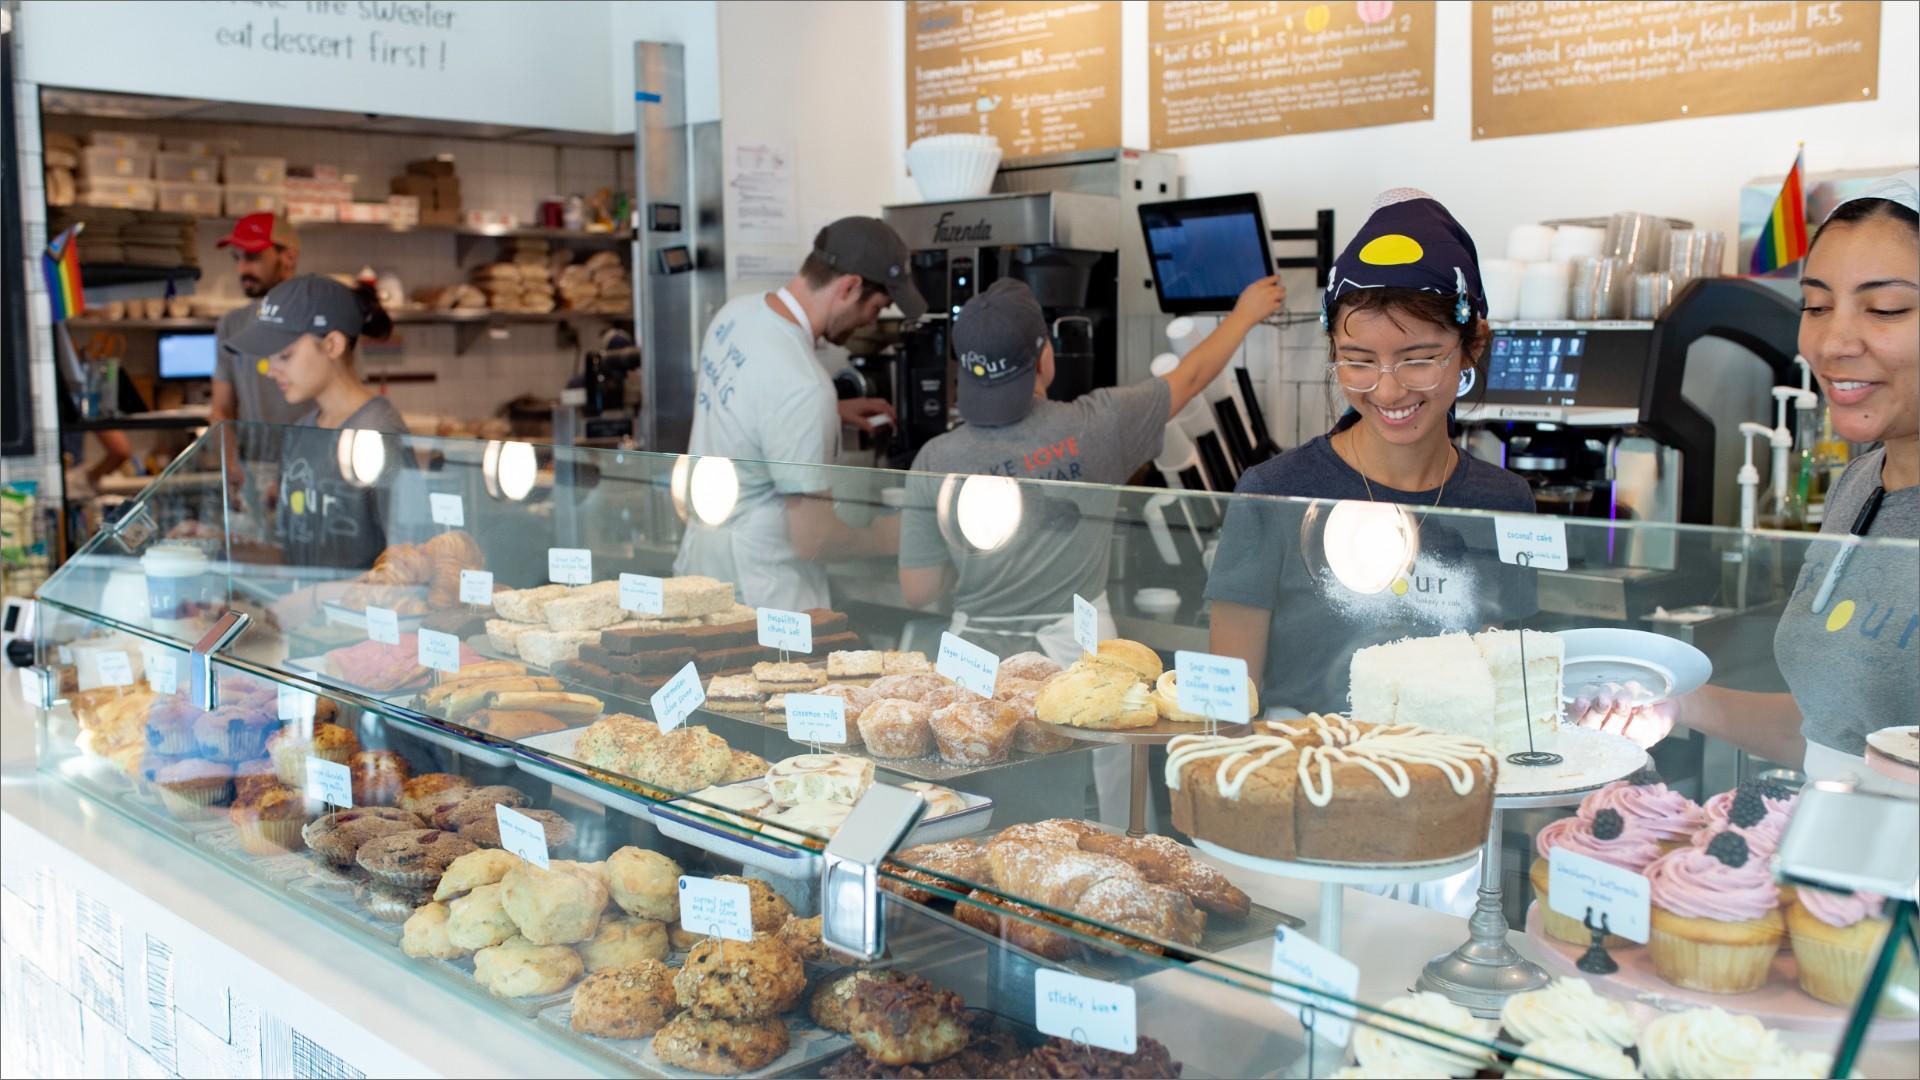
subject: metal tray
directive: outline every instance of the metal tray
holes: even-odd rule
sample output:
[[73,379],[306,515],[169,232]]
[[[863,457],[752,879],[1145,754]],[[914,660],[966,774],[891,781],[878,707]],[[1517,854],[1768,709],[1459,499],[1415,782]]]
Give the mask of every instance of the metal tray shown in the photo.
[[[792,1075],[819,1075],[819,1065],[845,1052],[853,1045],[847,1036],[821,1028],[810,1020],[803,1007],[782,1017],[789,1030],[790,1046],[787,1052],[761,1069],[735,1075],[752,1078]],[[679,1069],[664,1062],[652,1052],[653,1038],[629,1039],[612,1039],[583,1035],[571,1029],[572,1005],[570,999],[539,1013],[539,1023],[559,1030],[627,1070],[637,1069],[640,1074],[686,1080],[705,1080],[706,1074]]]

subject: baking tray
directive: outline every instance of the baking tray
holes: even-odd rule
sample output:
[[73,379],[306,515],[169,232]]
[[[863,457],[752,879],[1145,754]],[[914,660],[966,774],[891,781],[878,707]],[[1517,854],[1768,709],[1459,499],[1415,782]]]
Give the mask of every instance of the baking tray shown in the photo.
[[274,856],[262,856],[249,853],[242,848],[237,830],[230,824],[222,823],[221,827],[202,831],[195,838],[195,843],[243,866],[248,872],[258,874],[274,882],[285,883],[307,878],[312,874],[311,858],[301,852],[290,851]]
[[[530,774],[614,811],[637,816],[646,816],[649,804],[637,795],[611,790],[599,784],[579,771],[523,754],[511,755],[511,763]],[[577,760],[576,750],[578,741],[587,726],[534,736],[519,741],[523,747],[568,760]]]
[[[686,1080],[705,1080],[708,1074],[682,1070],[664,1062],[652,1052],[652,1037],[637,1039],[610,1039],[576,1033],[571,1028],[572,1005],[570,1000],[543,1010],[538,1018],[539,1023],[563,1032],[571,1039],[610,1059],[623,1070],[639,1070],[641,1074]],[[820,1075],[818,1066],[851,1048],[852,1043],[848,1036],[819,1027],[799,1008],[782,1016],[789,1030],[790,1046],[787,1052],[760,1070],[735,1074],[742,1077],[755,1078],[795,1075]]]
[[[816,850],[799,850],[751,835],[744,835],[701,818],[691,804],[673,803],[651,806],[650,813],[661,834],[709,852],[786,878],[818,879],[822,865],[822,855]],[[983,830],[990,825],[994,804],[989,798],[956,791],[967,803],[966,809],[940,817],[923,819],[902,843],[902,847],[951,840]],[[746,781],[729,787],[762,786],[763,781]]]

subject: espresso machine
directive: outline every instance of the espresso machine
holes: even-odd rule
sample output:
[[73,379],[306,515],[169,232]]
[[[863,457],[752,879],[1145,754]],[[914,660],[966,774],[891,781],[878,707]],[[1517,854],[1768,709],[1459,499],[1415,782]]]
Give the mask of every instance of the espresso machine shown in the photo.
[[969,298],[1004,277],[1023,281],[1032,289],[1048,321],[1057,371],[1047,396],[1069,401],[1095,388],[1129,384],[1147,378],[1155,344],[1157,308],[1150,267],[1135,219],[1138,203],[1168,198],[1177,186],[1177,160],[1170,154],[1108,150],[1054,155],[1003,162],[987,197],[887,206],[881,215],[909,245],[916,284],[930,305],[926,317],[903,329],[887,375],[873,381],[890,385],[903,431],[893,447],[893,462],[904,467],[923,443],[950,428],[953,376],[950,322]]

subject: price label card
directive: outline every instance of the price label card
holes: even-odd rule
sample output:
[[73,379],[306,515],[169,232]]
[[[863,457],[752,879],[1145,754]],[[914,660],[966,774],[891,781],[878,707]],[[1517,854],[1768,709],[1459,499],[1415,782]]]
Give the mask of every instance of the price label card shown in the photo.
[[678,880],[680,895],[680,926],[687,932],[741,941],[752,941],[751,896],[748,885],[683,875]]
[[649,703],[658,726],[663,733],[672,731],[683,724],[687,716],[705,701],[704,688],[693,662],[688,662],[652,695]]
[[996,655],[949,632],[943,632],[935,667],[938,673],[953,680],[972,692],[988,697],[994,695],[999,659]]
[[664,609],[664,584],[661,578],[637,574],[621,573],[619,577],[618,594],[619,605],[622,609],[648,615],[661,615]]
[[756,608],[758,643],[762,647],[810,654],[812,650],[812,625],[810,616],[804,613],[766,608]]
[[797,742],[810,743],[843,744],[847,742],[847,730],[844,699],[835,696],[791,693],[785,696],[788,737]]
[[1502,562],[1546,570],[1567,570],[1569,566],[1565,525],[1564,521],[1550,517],[1531,515],[1496,515],[1494,519],[1499,557]]
[[592,554],[589,549],[575,548],[548,548],[549,581],[553,583],[573,585],[586,585],[592,581]]
[[96,653],[96,669],[101,686],[129,686],[135,681],[130,657],[128,653],[119,649],[114,649]]
[[451,528],[463,528],[465,524],[463,502],[459,494],[447,493],[430,493],[429,498],[431,517],[433,523]]
[[540,822],[501,803],[495,807],[501,846],[506,850],[543,869],[549,869],[549,857],[545,829]]
[[490,571],[462,569],[460,573],[459,584],[459,601],[464,604],[491,606],[493,591],[493,575]]
[[395,645],[399,644],[399,630],[397,613],[391,609],[369,606],[365,610],[366,625],[369,639],[376,642]]
[[1179,708],[1220,722],[1243,723],[1250,717],[1249,684],[1245,660],[1238,658],[1181,650],[1176,652],[1176,676]]
[[1360,973],[1357,965],[1297,931],[1278,926],[1274,932],[1270,972],[1276,978],[1294,986],[1274,990],[1275,1001],[1301,1020],[1303,1027],[1311,1026],[1316,1037],[1344,1047],[1349,1040]]
[[1075,593],[1073,600],[1073,627],[1075,639],[1085,653],[1098,654],[1099,628],[1098,612],[1093,604]]
[[417,634],[418,645],[417,658],[422,667],[456,674],[460,668],[459,650],[460,644],[457,635],[423,628]]
[[142,644],[143,665],[147,681],[156,694],[171,695],[178,692],[179,682],[179,654],[164,648],[148,644]]
[[312,692],[282,685],[277,687],[277,714],[280,720],[293,722],[310,721],[316,716],[317,698]]
[[1593,925],[1599,926],[1604,918],[1609,932],[1643,944],[1648,940],[1650,925],[1650,881],[1644,876],[1562,848],[1549,851],[1549,903],[1552,910],[1577,920],[1585,920],[1590,914]]
[[56,657],[58,664],[63,666],[72,665],[74,661],[72,652],[69,646],[63,644],[56,646]]
[[309,797],[340,808],[349,808],[353,805],[350,768],[345,764],[310,756],[307,761],[307,776],[306,793]]
[[1035,1026],[1043,1033],[1127,1054],[1135,1053],[1137,1028],[1134,991],[1131,987],[1044,968],[1035,972]]

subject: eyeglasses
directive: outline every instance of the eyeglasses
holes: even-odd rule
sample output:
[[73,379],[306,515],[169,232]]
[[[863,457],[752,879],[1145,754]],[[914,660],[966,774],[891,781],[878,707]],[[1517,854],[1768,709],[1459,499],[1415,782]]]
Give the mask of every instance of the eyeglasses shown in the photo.
[[1436,389],[1445,379],[1446,370],[1459,349],[1439,357],[1409,359],[1396,364],[1384,365],[1369,361],[1337,360],[1333,364],[1337,380],[1344,389],[1357,393],[1369,393],[1376,389],[1386,375],[1393,374],[1401,387],[1414,392],[1426,392]]

